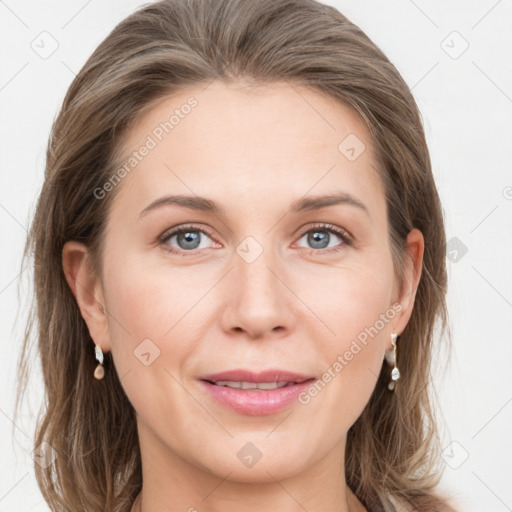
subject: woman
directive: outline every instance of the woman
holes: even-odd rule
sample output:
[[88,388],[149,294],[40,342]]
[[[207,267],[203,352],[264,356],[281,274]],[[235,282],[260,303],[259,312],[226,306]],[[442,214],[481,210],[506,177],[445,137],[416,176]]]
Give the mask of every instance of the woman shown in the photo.
[[45,450],[45,464],[36,464],[37,481],[51,510],[155,512],[161,510],[306,510],[310,511],[453,510],[437,493],[437,434],[428,392],[430,358],[436,321],[446,327],[445,237],[442,214],[417,105],[397,70],[363,32],[334,9],[311,0],[166,0],[145,7],[121,22],[99,46],[72,83],[54,125],[48,147],[46,176],[25,252],[34,256],[39,346],[48,402],[34,445]]

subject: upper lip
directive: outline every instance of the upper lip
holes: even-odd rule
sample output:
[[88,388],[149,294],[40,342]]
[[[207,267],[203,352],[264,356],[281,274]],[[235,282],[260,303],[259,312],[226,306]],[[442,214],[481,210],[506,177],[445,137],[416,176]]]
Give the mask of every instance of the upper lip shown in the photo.
[[237,369],[206,375],[199,377],[200,380],[214,382],[227,381],[261,383],[284,382],[293,382],[300,383],[314,378],[315,377],[279,369],[270,369],[259,372],[254,372],[250,370],[242,369]]

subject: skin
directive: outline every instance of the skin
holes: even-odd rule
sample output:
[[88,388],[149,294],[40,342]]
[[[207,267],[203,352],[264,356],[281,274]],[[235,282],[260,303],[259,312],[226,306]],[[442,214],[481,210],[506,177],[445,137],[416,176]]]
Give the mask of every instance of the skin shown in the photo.
[[[101,274],[94,272],[86,246],[72,240],[63,249],[63,267],[94,342],[111,353],[124,388],[137,413],[144,484],[133,510],[158,512],[172,510],[225,511],[296,510],[345,512],[365,510],[346,486],[343,464],[347,431],[360,415],[371,395],[393,332],[401,334],[410,317],[421,272],[424,244],[420,231],[412,230],[407,239],[405,280],[400,284],[394,273],[389,244],[385,197],[368,129],[351,109],[315,90],[279,83],[250,88],[242,83],[227,85],[215,81],[207,87],[193,87],[165,99],[141,117],[124,142],[125,157],[142,146],[149,133],[193,95],[199,104],[119,183],[108,219]],[[320,378],[361,332],[397,303],[403,307],[307,406],[296,401],[280,413],[258,416],[243,415],[213,401],[199,386],[198,376],[235,368],[280,368]],[[168,204],[139,216],[153,200],[172,194],[195,195],[212,199],[225,210],[219,215]],[[290,203],[304,197],[346,192],[364,204],[367,211],[347,203],[291,214]],[[179,255],[191,250],[175,236],[161,242],[157,238],[173,227],[191,223],[196,230],[208,229],[194,255]],[[319,229],[329,239],[328,248],[320,249],[307,238],[318,222],[345,229],[354,239],[347,244],[335,233]],[[355,134],[367,148],[352,162],[337,147],[348,134]],[[235,250],[248,235],[254,238],[264,251],[250,264]],[[147,366],[133,355],[139,345],[148,338],[161,353]],[[250,441],[263,457],[250,469],[240,462],[236,453]]]

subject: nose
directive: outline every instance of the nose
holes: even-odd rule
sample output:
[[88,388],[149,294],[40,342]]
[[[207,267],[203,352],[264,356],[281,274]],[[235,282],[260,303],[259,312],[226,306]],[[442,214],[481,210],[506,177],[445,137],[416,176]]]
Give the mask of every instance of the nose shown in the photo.
[[280,270],[282,267],[271,250],[266,249],[253,261],[248,260],[238,254],[234,254],[234,267],[230,274],[229,284],[224,291],[227,295],[225,308],[222,321],[225,332],[236,333],[246,333],[247,337],[254,339],[266,338],[270,336],[284,337],[291,329],[293,320],[292,309],[290,305],[293,295],[286,283],[286,278]]

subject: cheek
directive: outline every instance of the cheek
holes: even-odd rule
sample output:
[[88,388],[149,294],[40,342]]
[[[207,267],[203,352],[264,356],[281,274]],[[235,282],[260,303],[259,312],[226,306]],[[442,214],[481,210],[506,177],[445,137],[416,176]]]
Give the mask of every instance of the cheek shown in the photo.
[[[123,387],[130,401],[142,418],[153,418],[157,410],[162,418],[172,417],[177,398],[184,395],[178,381],[182,381],[182,371],[188,355],[197,337],[198,319],[194,315],[194,306],[204,292],[199,283],[200,279],[191,272],[187,274],[188,280],[166,267],[166,272],[162,271],[162,266],[154,268],[141,258],[126,255],[105,259],[105,296],[109,313],[109,332],[115,366]],[[123,264],[111,264],[117,261]]]
[[[158,295],[159,291],[152,279],[151,273],[146,271],[135,261],[126,255],[110,253],[105,256],[104,277],[105,298],[109,313],[108,326],[113,355],[118,373],[120,377],[133,370],[138,375],[147,362],[154,367],[157,363],[160,356],[161,348],[159,341],[165,320],[164,314],[166,308]],[[168,304],[170,310],[173,304]]]
[[393,276],[391,264],[373,262],[371,266],[341,269],[324,281],[324,287],[315,286],[315,291],[310,293],[307,300],[315,306],[315,312],[335,334],[319,336],[320,330],[316,334],[316,349],[323,362],[323,373],[320,381],[304,398],[303,403],[311,403],[317,414],[329,416],[323,411],[330,411],[330,420],[326,417],[325,422],[332,421],[333,428],[341,424],[348,429],[361,413],[373,390],[382,366],[386,344],[396,312],[391,303]]
[[318,272],[314,275],[307,275],[300,286],[304,300],[330,330],[330,336],[324,336],[322,345],[330,353],[343,348],[361,334],[360,338],[363,342],[366,330],[376,325],[378,334],[384,334],[392,317],[388,314],[391,306],[393,279],[393,273],[391,263],[373,261],[363,265],[354,265]]
[[[201,299],[211,286],[207,276],[203,273],[184,268],[179,271],[161,263],[156,266],[139,257],[122,256],[106,259],[104,285],[109,314],[109,329],[113,353],[119,370],[121,365],[125,371],[139,368],[140,359],[155,361],[150,364],[155,367],[163,365],[163,361],[173,361],[173,366],[179,368],[180,359],[189,351],[191,345],[197,338],[201,324]],[[172,350],[172,358],[160,357]],[[140,357],[149,352],[149,356]]]

